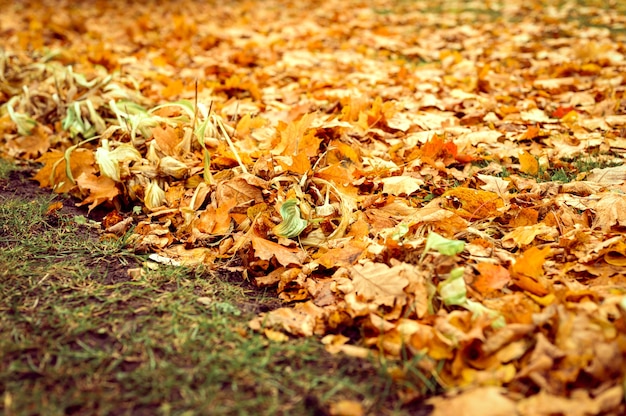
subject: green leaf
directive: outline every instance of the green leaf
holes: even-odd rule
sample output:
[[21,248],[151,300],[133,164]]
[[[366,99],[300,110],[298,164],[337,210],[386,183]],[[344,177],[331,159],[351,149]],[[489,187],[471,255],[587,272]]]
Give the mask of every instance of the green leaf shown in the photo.
[[8,112],[11,119],[16,125],[18,129],[18,134],[22,136],[26,136],[31,134],[33,128],[37,125],[36,121],[25,114],[19,113],[14,110],[13,105],[17,98],[18,97],[13,97],[7,102],[6,107]]
[[462,306],[467,300],[466,295],[467,293],[464,278],[463,280],[464,268],[460,267],[452,270],[447,279],[439,283],[438,287],[438,291],[443,300],[444,304],[448,306],[453,305]]
[[487,315],[493,319],[491,326],[495,329],[505,327],[506,323],[504,316],[500,312],[490,309],[478,302],[467,299],[465,303],[462,306],[472,312],[474,318],[483,315]]
[[300,209],[298,205],[299,201],[293,197],[283,203],[280,209],[280,213],[283,219],[282,222],[273,228],[273,232],[278,236],[288,238],[292,238],[297,236],[307,227],[308,223],[306,220],[302,219]]
[[409,226],[407,224],[401,223],[397,225],[395,230],[391,237],[393,240],[398,241],[405,235],[407,234],[409,230]]
[[449,277],[438,285],[438,291],[443,301],[446,306],[459,306],[471,311],[474,318],[479,316],[486,315],[493,319],[491,326],[494,328],[501,328],[507,324],[502,314],[494,310],[488,308],[480,303],[467,298],[467,292],[465,282],[463,278],[464,268],[460,267],[454,269],[450,272]]
[[464,250],[465,242],[460,240],[451,240],[444,237],[432,231],[427,238],[425,248],[420,260],[422,260],[426,254],[429,250],[433,249],[437,251],[441,254],[450,256],[458,254]]

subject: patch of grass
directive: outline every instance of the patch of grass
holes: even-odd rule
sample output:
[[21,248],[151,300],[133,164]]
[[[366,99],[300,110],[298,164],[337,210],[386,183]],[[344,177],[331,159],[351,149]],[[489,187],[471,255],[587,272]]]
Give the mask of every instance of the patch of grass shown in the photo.
[[542,172],[537,176],[546,180],[562,182],[570,182],[576,179],[578,174],[591,171],[595,169],[600,169],[619,166],[623,164],[622,159],[609,154],[589,153],[576,158],[558,161],[555,166],[547,170],[547,172]]
[[[369,361],[327,354],[317,339],[299,339],[281,343],[272,342],[248,329],[247,321],[276,300],[260,293],[234,273],[159,266],[136,268],[134,274],[127,273],[127,265],[138,265],[139,258],[126,248],[123,242],[101,242],[92,235],[89,228],[78,226],[71,216],[46,212],[52,197],[43,197],[30,201],[0,196],[0,356],[0,410],[13,415],[118,414],[122,415],[325,414],[331,402],[346,399],[361,401],[369,414],[405,414],[390,378]],[[413,374],[412,383],[423,382]],[[429,391],[438,385],[428,384]]]
[[620,166],[623,162],[621,158],[619,159],[612,155],[608,154],[591,153],[569,161],[576,169],[579,173],[586,172],[590,171],[594,169],[600,169],[618,166]]
[[510,177],[510,173],[507,167],[506,166],[502,166],[501,172],[500,172],[495,176],[503,178]]
[[6,160],[1,158],[0,159],[0,179],[6,179],[13,170],[15,170],[15,165]]
[[573,175],[569,173],[563,168],[559,168],[551,173],[550,180],[556,182],[565,182],[563,183],[571,182],[574,178],[575,180],[575,175]]

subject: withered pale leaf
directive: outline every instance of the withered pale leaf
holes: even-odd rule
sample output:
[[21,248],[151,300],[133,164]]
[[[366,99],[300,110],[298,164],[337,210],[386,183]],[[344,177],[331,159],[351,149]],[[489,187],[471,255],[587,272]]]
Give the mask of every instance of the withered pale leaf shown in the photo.
[[476,176],[482,181],[486,183],[479,188],[483,189],[483,190],[495,193],[502,197],[504,197],[509,186],[510,182],[506,180],[499,177],[489,175],[479,174]]
[[607,231],[613,226],[618,225],[622,227],[626,226],[626,198],[623,194],[613,193],[605,193],[602,197],[595,205],[594,209],[596,216],[593,223],[593,228],[599,228],[603,231]]
[[418,178],[410,176],[391,176],[393,177],[384,178],[382,179],[383,187],[383,193],[387,193],[393,195],[404,195],[408,196],[417,190],[424,185],[424,181]]
[[428,400],[427,402],[435,407],[430,416],[454,416],[467,415],[496,416],[508,416],[517,414],[515,403],[504,395],[504,391],[500,388],[496,387],[482,387],[480,388],[468,390],[455,397],[436,397]]
[[382,263],[377,263],[369,262],[364,265],[357,265],[349,268],[349,270],[356,295],[365,300],[368,300],[380,304],[391,306],[398,300],[407,298],[404,289],[409,283],[409,280],[400,273],[401,266],[390,267]]

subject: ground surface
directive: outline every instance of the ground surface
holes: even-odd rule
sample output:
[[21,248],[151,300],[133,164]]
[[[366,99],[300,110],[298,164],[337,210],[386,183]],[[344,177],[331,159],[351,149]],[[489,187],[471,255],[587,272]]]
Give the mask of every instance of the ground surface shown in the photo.
[[[244,395],[224,408],[224,413],[244,412],[248,402],[271,413],[299,406],[342,414],[378,413],[417,405],[443,389],[449,395],[429,400],[436,414],[573,414],[624,414],[626,351],[626,170],[622,161],[626,146],[626,5],[619,1],[346,1],[300,2],[268,1],[216,3],[191,1],[143,3],[101,2],[7,2],[0,17],[3,47],[0,57],[0,154],[4,159],[30,163],[38,185],[73,199],[19,206],[7,199],[4,283],[10,291],[3,330],[9,332],[4,374],[16,382],[5,393],[4,407],[27,403],[31,392],[49,392],[44,376],[20,390],[35,369],[64,373],[76,349],[99,369],[77,367],[92,377],[78,391],[61,382],[59,407],[76,395],[88,409],[95,409],[107,386],[116,394],[130,386],[126,412],[141,402],[142,385],[154,386],[146,398],[149,410],[161,393],[169,395],[158,411],[199,410],[210,398],[237,391]],[[249,346],[262,355],[274,348],[317,348],[314,361],[321,359],[320,340],[335,355],[373,359],[386,376],[357,378],[356,396],[339,388],[309,392],[318,373],[331,377],[320,385],[336,384],[337,364],[319,372],[287,363],[278,387],[250,388],[251,379],[271,380],[275,362],[236,353]],[[56,215],[74,202],[88,209],[94,220]],[[243,297],[269,292],[262,310]],[[100,229],[98,238],[81,241],[71,236],[91,230]],[[33,344],[64,351],[28,355]],[[158,387],[146,381],[157,368],[163,369]],[[223,346],[215,356],[199,349],[200,345]],[[109,272],[118,273],[101,287],[93,282]],[[216,284],[242,291],[230,299]],[[106,313],[120,304],[131,317]],[[242,358],[226,369],[226,352]],[[11,176],[6,190],[24,177]],[[141,346],[129,346],[130,339],[142,339]],[[126,262],[137,269],[124,275]]]
[[[76,223],[87,216],[87,210],[75,207],[69,198],[53,197],[31,180],[32,170],[10,166],[12,170],[0,183],[0,249],[0,285],[3,295],[0,305],[0,381],[3,399],[0,405],[5,415],[47,414],[101,415],[210,414],[299,414],[324,415],[344,403],[359,403],[371,414],[428,414],[429,406],[417,404],[400,409],[397,386],[371,361],[327,354],[318,341],[293,341],[287,344],[273,343],[247,329],[247,321],[259,313],[279,307],[280,301],[242,279],[240,273],[191,271],[165,267],[148,271],[141,277],[128,271],[139,270],[145,258],[136,256],[121,244],[100,242],[98,229]],[[98,220],[98,214],[90,213],[88,221]]]

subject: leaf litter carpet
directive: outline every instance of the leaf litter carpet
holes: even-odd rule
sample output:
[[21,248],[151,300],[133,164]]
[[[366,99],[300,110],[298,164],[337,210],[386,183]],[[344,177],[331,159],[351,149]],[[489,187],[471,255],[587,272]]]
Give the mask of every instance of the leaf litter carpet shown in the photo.
[[102,233],[118,237],[130,232],[133,246],[159,262],[239,270],[259,286],[273,288],[285,305],[250,322],[250,326],[278,342],[290,336],[319,336],[330,352],[362,356],[374,354],[387,361],[392,377],[407,384],[402,400],[418,400],[428,393],[414,374],[434,380],[456,396],[432,401],[438,414],[466,414],[575,415],[623,414],[626,355],[626,168],[622,165],[626,142],[626,12],[620,3],[515,1],[467,2],[424,1],[238,1],[223,3],[182,0],[175,2],[3,2],[0,18],[0,157],[41,162],[36,178],[41,186],[72,195],[80,205],[108,209]]

